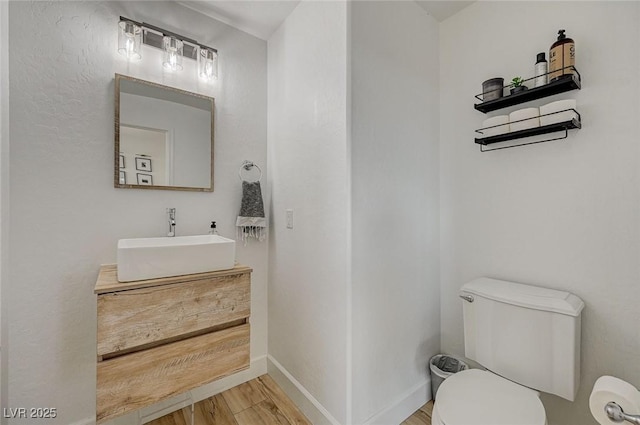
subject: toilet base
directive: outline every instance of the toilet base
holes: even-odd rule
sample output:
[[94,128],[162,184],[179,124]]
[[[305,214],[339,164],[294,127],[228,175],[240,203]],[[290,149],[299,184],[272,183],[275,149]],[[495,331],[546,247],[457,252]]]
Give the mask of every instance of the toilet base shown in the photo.
[[434,401],[434,405],[432,411],[431,421],[431,425],[444,425],[441,420],[440,417],[437,407],[436,403]]

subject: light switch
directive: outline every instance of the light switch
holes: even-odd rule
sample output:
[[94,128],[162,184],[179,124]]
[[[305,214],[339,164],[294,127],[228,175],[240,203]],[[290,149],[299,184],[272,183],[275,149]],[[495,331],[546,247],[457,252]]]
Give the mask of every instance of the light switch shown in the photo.
[[293,209],[287,209],[286,212],[286,227],[289,229],[293,229],[294,225],[293,224]]

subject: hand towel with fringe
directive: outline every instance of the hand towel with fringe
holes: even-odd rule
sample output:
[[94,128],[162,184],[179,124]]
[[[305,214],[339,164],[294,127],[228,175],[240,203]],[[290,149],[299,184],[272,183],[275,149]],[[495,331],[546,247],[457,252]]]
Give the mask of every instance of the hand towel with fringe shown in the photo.
[[266,236],[266,221],[260,183],[258,180],[254,182],[242,181],[242,197],[240,213],[237,219],[236,224],[238,231],[238,238],[241,238],[245,245],[250,238],[254,238],[262,242]]

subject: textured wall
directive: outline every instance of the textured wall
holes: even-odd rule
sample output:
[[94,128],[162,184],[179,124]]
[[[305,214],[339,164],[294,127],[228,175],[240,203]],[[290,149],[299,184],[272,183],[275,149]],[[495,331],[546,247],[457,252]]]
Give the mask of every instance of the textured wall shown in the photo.
[[[10,107],[11,111],[10,200],[11,225],[10,244],[9,282],[3,281],[2,295],[9,318],[9,347],[3,346],[3,357],[8,354],[9,407],[57,407],[58,419],[46,423],[59,424],[90,423],[95,413],[95,352],[96,304],[93,288],[100,264],[115,262],[117,239],[166,235],[165,207],[177,207],[177,235],[206,234],[210,220],[218,220],[221,235],[235,236],[234,221],[240,206],[240,183],[237,172],[243,159],[255,160],[266,171],[266,42],[170,2],[88,2],[14,2],[10,4]],[[116,72],[216,97],[215,193],[199,193],[113,189],[113,152],[114,76]],[[220,49],[220,80],[213,85],[198,81],[193,65],[186,64],[183,73],[164,74],[157,53],[146,47],[144,61],[130,65],[116,53],[118,16],[154,23]],[[266,243],[238,245],[237,260],[254,268],[252,291],[252,358],[266,355]],[[9,422],[23,424],[30,421],[18,420]]]
[[[342,2],[302,2],[269,40],[269,162],[272,191],[272,228],[269,256],[269,354],[278,362],[341,423],[346,423],[347,389],[347,306],[348,234],[347,219],[349,215],[347,156],[346,4]],[[285,212],[289,208],[294,209],[294,229],[286,229]]]
[[[640,297],[640,197],[638,127],[640,89],[638,84],[640,3],[634,2],[478,2],[441,24],[441,274],[442,348],[463,355],[462,306],[457,294],[460,287],[472,278],[487,276],[571,291],[584,299],[582,342],[582,384],[574,404],[554,396],[542,396],[551,425],[595,424],[588,410],[588,396],[597,377],[606,374],[618,375],[640,388],[640,332],[637,301]],[[572,131],[566,140],[481,154],[473,141],[473,132],[487,116],[473,110],[474,95],[481,91],[481,83],[491,77],[533,76],[536,54],[549,49],[561,27],[576,41],[577,66],[583,78],[583,89],[531,103],[535,106],[563,98],[575,98],[584,121],[582,130]],[[506,113],[527,105],[520,105],[491,115]]]
[[429,358],[439,351],[440,316],[439,303],[439,168],[438,164],[439,106],[438,23],[414,2],[378,2],[354,2],[351,11],[351,49],[352,137],[351,164],[352,190],[352,230],[353,400],[353,423],[387,424],[400,422],[429,400],[430,388],[427,367]]

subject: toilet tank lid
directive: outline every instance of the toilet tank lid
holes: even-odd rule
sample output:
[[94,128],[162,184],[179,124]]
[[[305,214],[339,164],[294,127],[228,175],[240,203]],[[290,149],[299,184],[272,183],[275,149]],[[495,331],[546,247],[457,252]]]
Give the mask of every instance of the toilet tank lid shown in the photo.
[[475,295],[489,299],[526,308],[553,312],[576,317],[579,316],[584,306],[584,302],[577,296],[568,292],[499,280],[484,277],[476,279],[465,284],[461,289],[462,292]]

